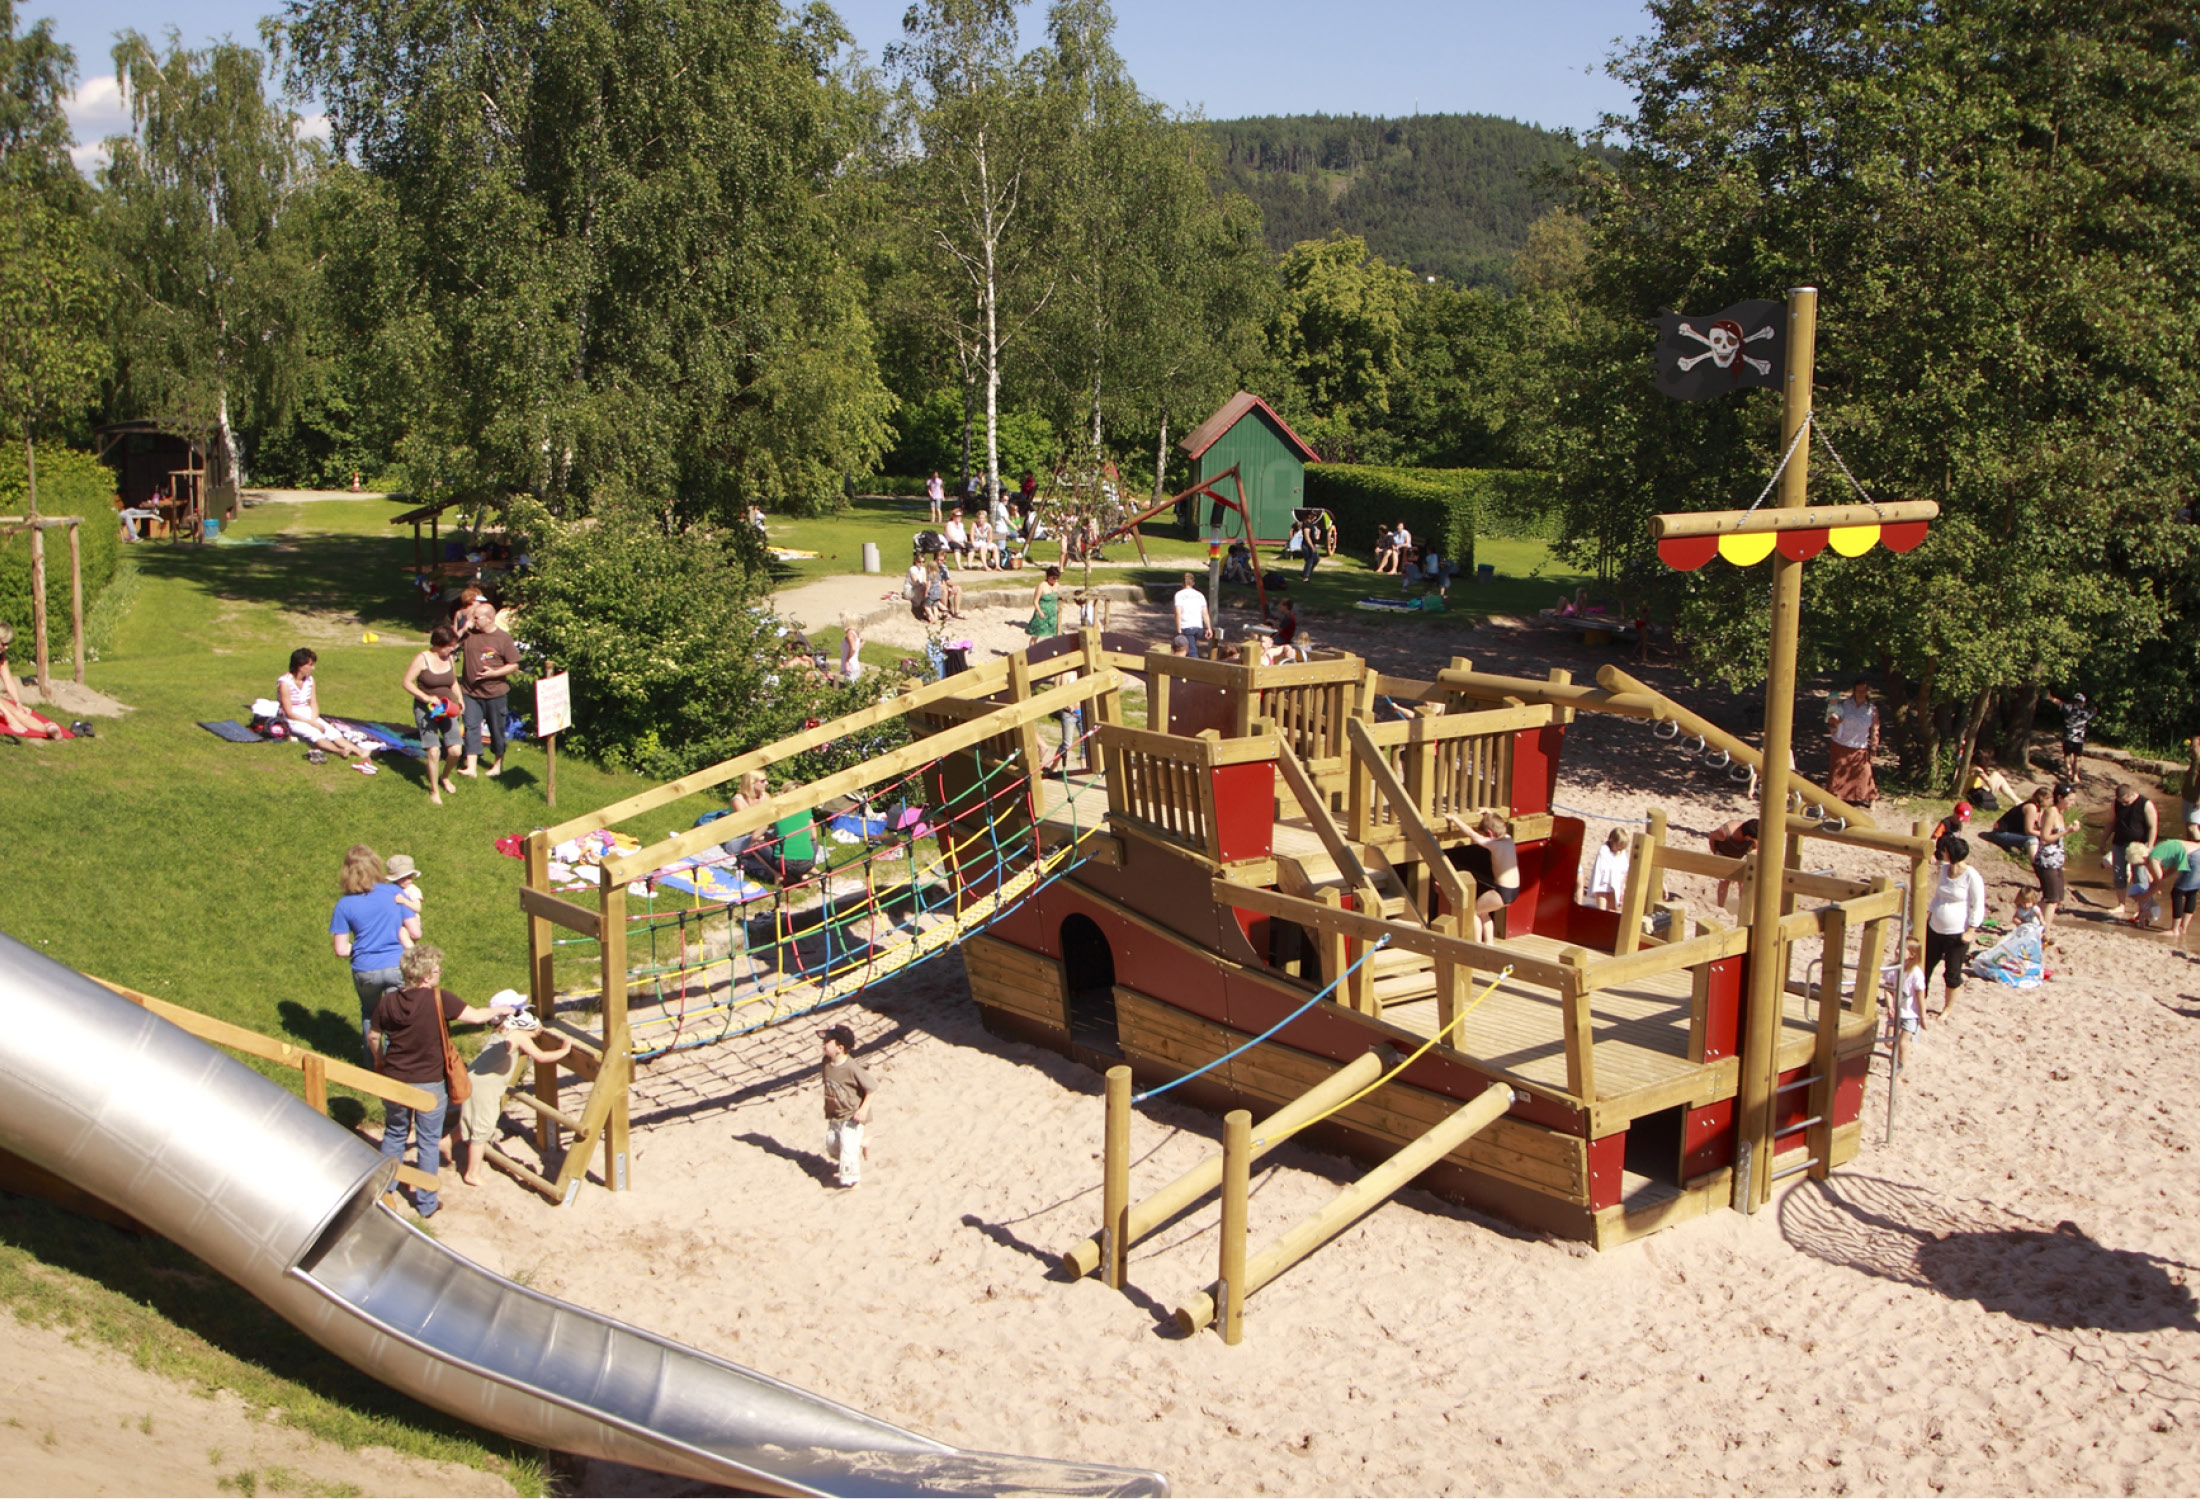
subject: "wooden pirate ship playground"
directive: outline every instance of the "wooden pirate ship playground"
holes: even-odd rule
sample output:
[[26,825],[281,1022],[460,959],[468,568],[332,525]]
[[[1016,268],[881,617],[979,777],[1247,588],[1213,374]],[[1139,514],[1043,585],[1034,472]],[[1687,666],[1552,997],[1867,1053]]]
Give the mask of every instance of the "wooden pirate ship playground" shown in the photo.
[[[1624,713],[1713,739],[1742,762],[1755,752],[1613,668],[1604,686],[1490,676],[1459,660],[1424,682],[1384,676],[1353,655],[1266,668],[1148,653],[1090,630],[916,689],[855,715],[532,836],[524,889],[536,1006],[579,1043],[565,1065],[540,1068],[533,1096],[549,1178],[505,1162],[553,1199],[568,1199],[600,1147],[606,1184],[627,1187],[626,1084],[639,1060],[830,1007],[893,971],[958,946],[986,1024],[1215,1107],[1287,1105],[1378,1053],[1412,1062],[1320,1122],[1313,1138],[1369,1159],[1387,1159],[1499,1084],[1511,1092],[1506,1108],[1415,1175],[1436,1191],[1535,1227],[1607,1247],[1733,1201],[1741,1153],[1751,932],[1660,899],[1666,871],[1756,882],[1756,863],[1674,848],[1657,813],[1637,836],[1621,911],[1576,902],[1585,826],[1550,806],[1570,723],[1580,711]],[[1923,839],[1874,829],[1813,788],[1795,832],[1899,855],[1898,876],[1865,883],[1783,869],[1776,962],[1793,975],[1767,1024],[1770,1178],[1825,1171],[1856,1154],[1882,956],[1896,954]],[[589,901],[551,889],[555,853],[674,800],[831,743],[852,743],[897,719],[908,743],[650,847],[613,848]],[[1443,825],[1491,809],[1512,821],[1523,889],[1489,942],[1472,939],[1477,876]],[[772,885],[692,861],[740,838],[807,823],[839,829],[838,862]],[[1126,687],[1144,683],[1143,724],[1126,714]],[[1048,741],[1066,710],[1071,754]],[[560,1088],[587,1088],[570,1111]]]

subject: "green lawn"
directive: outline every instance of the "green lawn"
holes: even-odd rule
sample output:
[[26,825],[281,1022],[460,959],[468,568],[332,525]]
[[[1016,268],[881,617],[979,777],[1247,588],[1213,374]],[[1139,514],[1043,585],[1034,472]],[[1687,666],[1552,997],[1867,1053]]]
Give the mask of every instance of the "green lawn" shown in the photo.
[[[768,536],[774,546],[819,552],[821,556],[776,565],[784,586],[861,570],[861,543],[871,540],[880,546],[882,572],[892,575],[906,567],[910,536],[927,526],[925,501],[866,496],[836,515],[812,518],[769,517]],[[1595,580],[1569,571],[1556,561],[1547,540],[1481,537],[1477,543],[1477,562],[1496,569],[1491,583],[1455,580],[1446,606],[1452,615],[1532,614]],[[1277,559],[1272,548],[1262,550],[1269,571],[1285,571],[1294,579],[1289,592],[1306,618],[1350,612],[1355,601],[1367,595],[1396,596],[1400,589],[1394,577],[1375,575],[1370,561],[1341,553],[1323,560],[1310,585],[1297,583],[1297,564]],[[1146,552],[1154,567],[1096,569],[1094,582],[1156,584],[1172,582],[1184,569],[1205,570],[1207,544],[1175,537],[1173,524],[1165,522],[1145,532]],[[1442,628],[1444,615],[1390,616],[1408,628]],[[1105,549],[1110,561],[1135,562],[1137,550],[1124,538]],[[1036,548],[1039,562],[1059,558],[1059,546],[1047,541]],[[1065,569],[1070,583],[1081,583],[1081,570],[1074,564]],[[1225,596],[1252,598],[1252,590],[1231,588]],[[888,661],[866,649],[866,660]]]
[[[450,986],[470,1000],[525,982],[525,930],[515,901],[521,864],[496,852],[495,839],[549,822],[539,747],[516,749],[502,781],[467,782],[439,809],[427,801],[422,763],[394,756],[370,779],[335,761],[314,767],[294,745],[228,745],[193,722],[247,717],[250,699],[270,695],[294,645],[319,651],[323,708],[334,713],[399,720],[409,711],[398,682],[426,624],[408,591],[409,535],[387,525],[394,503],[332,501],[256,508],[239,520],[239,536],[282,536],[279,546],[144,544],[127,550],[129,609],[109,628],[89,681],[136,711],[98,724],[97,738],[49,746],[0,739],[0,824],[12,833],[0,872],[0,929],[68,964],[254,1029],[349,1059],[357,1052],[357,1012],[345,962],[332,956],[326,930],[342,853],[353,841],[412,855],[423,869],[428,940],[446,949]],[[194,1274],[215,1290],[179,1297],[165,1267],[179,1254],[18,1200],[0,1199],[0,1302],[22,1315],[67,1322],[192,1381],[230,1386],[308,1429],[463,1460],[539,1486],[531,1452],[450,1422],[332,1361],[201,1267]],[[642,789],[645,781],[560,758],[558,815],[571,815]],[[629,829],[651,839],[687,825],[712,801],[695,797]],[[332,1088],[332,1112],[349,1123],[371,1117],[371,1105]],[[295,1091],[300,1075],[270,1068],[270,1075]]]

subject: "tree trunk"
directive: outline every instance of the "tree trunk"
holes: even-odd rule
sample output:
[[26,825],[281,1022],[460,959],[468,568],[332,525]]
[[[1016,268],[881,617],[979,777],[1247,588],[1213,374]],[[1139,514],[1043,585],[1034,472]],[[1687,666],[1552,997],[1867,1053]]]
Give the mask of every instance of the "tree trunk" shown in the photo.
[[1166,495],[1165,475],[1166,457],[1168,450],[1169,412],[1165,405],[1160,412],[1160,427],[1156,453],[1156,469],[1153,482],[1151,502],[1157,506]]
[[2033,681],[2025,684],[2013,708],[2005,706],[1997,740],[1997,753],[2004,768],[2021,778],[2030,776],[2029,746],[2041,693],[2041,683]]
[[1000,377],[996,254],[998,238],[985,132],[979,132],[977,160],[984,217],[982,245],[984,274],[983,299],[985,322],[986,443],[987,504],[1000,492],[998,425],[998,404]]
[[1982,725],[1993,697],[1993,689],[1983,687],[1976,695],[1958,746],[1955,771],[1947,795],[1951,800],[1962,799],[1966,791]]
[[34,448],[27,423],[25,437],[28,515],[30,526],[31,596],[33,619],[35,680],[42,693],[50,688],[46,598],[46,573],[43,542],[43,529],[38,523]]
[[[224,467],[216,482],[228,482],[241,489],[245,483],[244,458],[232,427],[226,390],[224,386],[218,397],[218,425],[224,462]],[[203,505],[207,497],[202,494],[200,498]]]

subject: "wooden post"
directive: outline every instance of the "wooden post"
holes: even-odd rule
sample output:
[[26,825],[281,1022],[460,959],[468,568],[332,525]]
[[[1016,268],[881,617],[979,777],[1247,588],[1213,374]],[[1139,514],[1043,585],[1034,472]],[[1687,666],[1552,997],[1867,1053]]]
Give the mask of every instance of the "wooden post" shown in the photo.
[[85,681],[84,615],[81,588],[81,565],[80,522],[72,517],[67,524],[67,535],[71,589],[73,676],[76,683],[81,686]]
[[1147,675],[1147,730],[1159,733],[1167,733],[1169,724],[1169,691],[1170,679],[1166,671],[1156,669],[1155,661],[1166,659],[1149,656]]
[[1129,1244],[1129,1131],[1133,1077],[1131,1067],[1120,1065],[1109,1068],[1105,1076],[1104,1167],[1102,1221],[1103,1280],[1111,1289],[1119,1289],[1124,1285]]
[[608,1088],[616,1090],[604,1142],[604,1174],[607,1187],[615,1192],[628,1190],[629,1147],[625,1087],[628,1071],[623,1065],[631,1049],[627,1010],[627,940],[624,885],[605,872],[602,892],[600,953],[602,982],[603,1062],[591,1091]]
[[1495,1083],[1343,1191],[1314,1214],[1295,1225],[1245,1264],[1241,1275],[1226,1288],[1217,1285],[1193,1296],[1176,1314],[1179,1330],[1189,1335],[1208,1325],[1231,1300],[1251,1295],[1380,1204],[1509,1110],[1513,1096],[1510,1086]]
[[1586,1105],[1595,1101],[1596,1089],[1593,1050],[1593,1023],[1592,990],[1586,968],[1588,957],[1586,950],[1574,945],[1562,951],[1560,961],[1567,971],[1560,999],[1569,1092]]
[[1622,956],[1636,952],[1640,946],[1642,923],[1649,901],[1651,888],[1658,876],[1655,845],[1647,834],[1637,833],[1631,838],[1630,859],[1619,918],[1619,926],[1614,945],[1614,955]]
[[[1310,1120],[1374,1083],[1385,1067],[1398,1060],[1395,1051],[1376,1046],[1255,1125],[1251,1160],[1281,1145]],[[1126,1250],[1214,1189],[1222,1182],[1223,1162],[1220,1152],[1204,1158],[1200,1163],[1126,1210],[1127,1229],[1121,1240]],[[1103,1262],[1102,1233],[1085,1238],[1062,1255],[1060,1265],[1073,1278],[1080,1278],[1098,1269]]]
[[[1749,1148],[1749,1181],[1737,1184],[1742,1203],[1752,1213],[1769,1195],[1778,1034],[1781,1028],[1785,975],[1779,934],[1788,832],[1786,827],[1801,589],[1801,564],[1775,549],[1772,558],[1772,602],[1760,788],[1758,879],[1751,894],[1749,984],[1739,1084],[1741,1142]],[[1789,291],[1787,350],[1780,448],[1788,456],[1780,477],[1779,505],[1784,508],[1801,508],[1807,493],[1808,429],[1812,410],[1817,289],[1800,286]]]
[[[1856,1010],[1869,1022],[1876,1022],[1878,989],[1881,969],[1885,962],[1888,932],[1892,917],[1883,917],[1867,924],[1863,933],[1856,973]],[[1872,880],[1873,894],[1880,894],[1891,888],[1891,881],[1883,875]]]
[[[1800,873],[1803,851],[1803,837],[1790,830],[1785,854],[1784,867],[1786,871]],[[1792,915],[1795,909],[1795,895],[1785,889],[1786,883],[1783,879],[1783,892],[1781,906],[1781,916]]]
[[35,682],[42,693],[50,688],[50,678],[44,544],[36,491],[34,447],[26,431],[25,441],[27,492],[27,516],[30,531],[31,593],[33,621]]
[[1242,1317],[1246,1294],[1246,1249],[1251,1149],[1251,1115],[1242,1109],[1229,1112],[1225,1118],[1218,1282],[1220,1293],[1222,1336],[1228,1346],[1242,1342]]
[[[1025,719],[1017,728],[1017,744],[1024,763],[1025,784],[1035,812],[1040,806],[1039,778],[1046,759],[1035,720]],[[1027,703],[1032,696],[1032,681],[1026,652],[1018,651],[1007,658],[1009,681],[1012,701],[1018,704]]]
[[[554,953],[556,928],[545,918],[530,914],[528,922],[530,1009],[545,1023],[555,1016],[555,976]],[[526,838],[523,882],[528,887],[542,892],[550,889],[547,874],[549,840],[546,830],[536,830]],[[558,1123],[552,1116],[538,1109],[536,1124],[537,1148],[542,1161],[548,1169],[562,1146]],[[558,1066],[554,1063],[534,1064],[534,1097],[554,1112],[559,1106]]]
[[555,773],[556,761],[555,753],[557,734],[553,732],[545,737],[546,757],[546,805],[554,809],[556,805],[556,777]]
[[1930,881],[1933,873],[1933,854],[1923,843],[1930,834],[1930,825],[1922,820],[1914,820],[1910,832],[1922,842],[1912,857],[1908,910],[1908,940],[1923,943],[1931,897]]
[[[1806,1092],[1809,1118],[1815,1121],[1805,1132],[1807,1155],[1814,1161],[1808,1175],[1822,1181],[1829,1175],[1838,1037],[1842,1011],[1841,996],[1847,932],[1847,915],[1838,904],[1827,909],[1821,918],[1822,951],[1816,1032],[1811,1075],[1814,1081]],[[1864,984],[1864,976],[1859,972],[1858,984]]]
[[328,1112],[327,1093],[327,1058],[317,1053],[308,1052],[302,1057],[303,1095],[306,1103],[317,1112],[325,1116]]
[[[1448,956],[1440,956],[1435,961],[1434,974],[1438,1032],[1448,1038],[1448,1046],[1460,1047],[1460,1039],[1450,1034],[1450,1029],[1458,1014],[1461,1003],[1472,983],[1472,972],[1453,962]],[[1432,918],[1429,926],[1450,936],[1459,937],[1467,933],[1473,914],[1454,912]]]

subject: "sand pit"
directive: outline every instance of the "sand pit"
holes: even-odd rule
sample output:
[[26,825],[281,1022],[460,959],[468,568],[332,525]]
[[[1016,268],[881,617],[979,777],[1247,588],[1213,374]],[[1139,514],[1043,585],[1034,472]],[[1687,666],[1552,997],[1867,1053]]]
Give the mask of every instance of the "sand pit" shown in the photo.
[[[1884,1064],[1875,1065],[1860,1160],[1827,1184],[1798,1186],[1755,1217],[1720,1212],[1604,1255],[1526,1234],[1417,1192],[1403,1194],[1252,1299],[1243,1346],[1175,1337],[1169,1311],[1213,1275],[1216,1208],[1208,1201],[1133,1251],[1130,1295],[1057,1280],[1050,1258],[1092,1228],[1098,1210],[1100,1079],[1077,1064],[985,1033],[953,956],[894,979],[842,1011],[882,1084],[868,1178],[852,1193],[828,1189],[812,1024],[648,1063],[635,1085],[633,1193],[589,1189],[560,1211],[501,1178],[446,1194],[438,1235],[494,1269],[958,1444],[1160,1468],[1186,1494],[2188,1492],[2200,1487],[2200,1318],[2184,1256],[2200,1231],[2182,1081],[2200,1067],[2200,967],[2082,907],[2057,929],[2053,982],[2030,994],[1974,982],[1914,1045],[1890,1142]],[[1557,800],[1595,818],[1631,819],[1662,804],[1680,840],[1742,810],[1742,788],[1682,763],[1641,724],[1587,715],[1575,725]],[[1456,637],[1353,630],[1342,621],[1324,639],[1367,646],[1386,670],[1421,673],[1453,651],[1504,671],[1571,665],[1582,680],[1608,656],[1485,627]],[[1251,1212],[1256,1245],[1318,1204],[1356,1170],[1343,1160],[1287,1146],[1256,1175]],[[1217,1119],[1161,1100],[1134,1122],[1134,1183],[1151,1188],[1214,1147]],[[1888,862],[1812,844],[1809,867],[1891,874]],[[1984,858],[1995,912],[2005,914],[2022,868]],[[1690,907],[1708,911],[1710,890],[1682,876]],[[1722,720],[1738,705],[1688,694]]]

